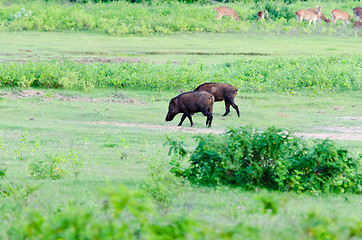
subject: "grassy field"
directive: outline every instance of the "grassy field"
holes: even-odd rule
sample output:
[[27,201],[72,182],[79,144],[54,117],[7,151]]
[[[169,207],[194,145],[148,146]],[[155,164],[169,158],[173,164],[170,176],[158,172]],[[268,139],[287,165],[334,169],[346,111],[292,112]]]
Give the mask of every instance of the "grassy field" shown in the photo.
[[[252,191],[226,186],[209,187],[193,185],[173,176],[169,171],[171,158],[167,138],[184,141],[187,150],[195,149],[196,135],[217,134],[226,131],[229,127],[252,126],[262,130],[270,126],[293,129],[310,142],[315,138],[331,138],[344,147],[356,158],[361,154],[361,118],[362,98],[359,90],[355,91],[339,86],[336,91],[324,87],[320,92],[301,88],[297,91],[249,91],[241,87],[235,100],[242,115],[238,118],[233,108],[229,116],[223,117],[224,103],[215,103],[212,128],[205,128],[206,118],[199,113],[194,116],[195,127],[191,128],[187,119],[181,128],[176,126],[181,116],[177,116],[172,122],[165,122],[169,100],[180,93],[180,88],[170,88],[161,91],[132,88],[94,88],[81,91],[51,88],[4,87],[0,88],[0,171],[6,169],[6,179],[0,179],[0,188],[6,186],[11,189],[9,196],[0,195],[0,239],[38,239],[48,235],[32,235],[32,231],[44,216],[44,224],[63,223],[74,218],[78,211],[89,211],[98,219],[112,219],[113,214],[104,210],[109,200],[100,188],[117,186],[122,184],[133,190],[142,189],[150,194],[160,215],[166,219],[190,216],[200,224],[206,222],[212,230],[222,232],[225,226],[244,231],[243,239],[361,239],[361,194],[343,193],[310,193],[276,192],[259,189]],[[355,77],[360,73],[361,64],[352,61],[361,57],[356,51],[361,41],[350,37],[324,37],[268,36],[256,34],[190,34],[144,37],[119,37],[90,33],[1,32],[0,37],[0,57],[3,65],[15,60],[13,76],[22,76],[21,67],[30,73],[36,68],[26,69],[26,64],[35,59],[46,66],[47,60],[63,56],[76,59],[91,58],[143,58],[155,62],[152,74],[165,66],[168,61],[186,62],[175,67],[175,73],[181,76],[193,71],[199,74],[200,65],[212,72],[213,67],[230,75],[230,80],[239,80],[230,73],[247,61],[251,67],[269,70],[278,63],[272,63],[275,56],[289,67],[279,73],[285,75],[293,73],[303,80],[308,77],[297,71],[291,66],[316,58],[317,66],[302,65],[316,74],[318,66],[322,67],[326,82],[350,77],[358,87],[361,81]],[[251,52],[264,53],[272,56],[208,55],[192,55],[196,53],[246,53]],[[52,172],[46,172],[43,162],[52,162]],[[67,221],[65,213],[72,207],[76,209]],[[74,63],[73,74],[81,74],[78,64]],[[340,70],[342,74],[335,76],[333,70]],[[135,71],[133,80],[142,73]],[[192,78],[187,87],[195,85]],[[160,225],[168,225],[165,219]],[[256,74],[255,80],[263,77]],[[94,66],[89,62],[84,66]],[[11,75],[4,71],[3,76]]]
[[[119,90],[95,90],[90,93],[73,91],[41,90],[41,95],[31,92],[23,92],[23,98],[19,89],[1,89],[2,98],[0,104],[2,119],[0,123],[1,162],[0,169],[7,169],[8,181],[21,185],[37,186],[35,191],[25,199],[1,198],[2,211],[0,217],[5,226],[0,233],[3,239],[7,239],[12,224],[18,224],[17,219],[25,217],[21,209],[30,208],[40,209],[42,214],[53,214],[65,208],[70,201],[76,206],[87,206],[97,209],[102,198],[99,188],[105,185],[116,185],[122,183],[133,189],[141,187],[144,182],[150,181],[153,172],[159,176],[167,175],[168,163],[171,159],[167,154],[169,146],[165,146],[166,136],[176,139],[182,138],[189,149],[195,147],[194,136],[206,131],[222,131],[229,127],[251,125],[262,129],[272,125],[285,128],[292,128],[300,132],[308,132],[338,136],[343,125],[345,131],[357,129],[355,136],[360,136],[360,95],[352,92],[342,94],[315,96],[317,97],[279,95],[271,93],[255,94],[240,93],[236,100],[242,115],[238,119],[233,109],[229,117],[221,117],[224,107],[222,103],[215,103],[213,127],[208,130],[204,125],[205,117],[199,114],[194,117],[195,127],[190,129],[186,120],[183,128],[176,127],[179,117],[172,122],[164,122],[169,98],[178,93],[174,92],[162,92]],[[304,194],[248,191],[227,187],[198,187],[187,184],[176,187],[180,192],[175,193],[170,190],[165,191],[169,203],[161,209],[169,214],[191,214],[196,219],[211,223],[231,226],[241,221],[263,229],[260,236],[264,239],[273,239],[277,236],[286,240],[295,234],[304,238],[303,220],[307,213],[317,212],[317,216],[331,218],[334,224],[343,225],[339,219],[360,218],[362,214],[359,207],[362,199],[360,195],[346,194]],[[57,166],[66,172],[60,180],[37,180],[30,176],[29,166],[32,162],[51,158],[51,156],[62,156],[63,162]],[[278,206],[278,214],[264,213],[263,202],[259,198],[264,196],[273,199]],[[354,156],[360,155],[361,139],[352,141],[346,140],[337,142],[350,150]],[[72,156],[76,156],[80,164],[74,164]],[[290,221],[294,222],[293,227],[287,227]],[[166,187],[171,183],[163,182]],[[352,121],[352,116],[359,117]],[[11,239],[17,236],[14,232]]]
[[310,37],[300,36],[272,36],[249,34],[214,34],[210,33],[200,34],[188,34],[142,37],[132,36],[120,37],[91,33],[55,33],[33,32],[0,32],[0,60],[21,59],[44,59],[61,56],[78,58],[89,57],[112,57],[139,58],[157,62],[174,61],[180,62],[184,61],[201,62],[207,64],[217,64],[239,60],[241,56],[236,54],[246,54],[250,53],[263,54],[267,56],[257,56],[265,58],[282,56],[287,57],[328,56],[354,55],[361,44],[361,39],[349,37],[332,37],[314,36]]

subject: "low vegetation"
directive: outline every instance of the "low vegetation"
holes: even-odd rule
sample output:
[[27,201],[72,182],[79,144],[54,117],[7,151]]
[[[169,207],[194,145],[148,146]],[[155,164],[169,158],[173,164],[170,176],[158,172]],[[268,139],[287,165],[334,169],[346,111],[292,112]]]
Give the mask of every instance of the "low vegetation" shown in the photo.
[[235,62],[215,65],[191,64],[185,62],[178,64],[171,63],[165,64],[160,64],[144,62],[136,63],[98,63],[86,64],[65,59],[46,61],[29,61],[24,63],[10,62],[0,63],[0,72],[4,73],[0,77],[0,86],[18,87],[56,88],[73,89],[91,89],[95,87],[108,88],[124,88],[162,90],[174,90],[178,89],[191,90],[200,84],[206,82],[226,82],[235,86],[241,91],[263,92],[267,91],[288,92],[309,90],[313,92],[353,90],[358,91],[362,89],[362,82],[360,77],[362,73],[360,66],[361,56],[329,57],[311,57],[291,59],[273,57],[239,60]]
[[[21,2],[10,4],[6,1],[0,5],[0,31],[21,31],[25,30],[38,31],[88,31],[118,35],[131,34],[146,35],[180,33],[199,33],[203,32],[218,33],[234,32],[251,33],[301,35],[319,34],[324,35],[342,35],[353,36],[352,25],[345,26],[320,23],[316,28],[309,26],[305,23],[298,23],[295,18],[295,11],[299,9],[306,9],[320,5],[320,1],[306,2],[292,1],[293,3],[286,4],[281,1],[234,3],[228,3],[227,6],[234,8],[241,19],[241,23],[227,18],[221,21],[215,20],[216,13],[209,10],[216,5],[209,5],[207,1],[191,4],[181,3],[176,1],[170,2],[153,1],[138,3],[132,3],[124,1],[105,3],[90,3],[86,4],[66,3],[54,1],[39,1]],[[329,12],[336,8],[348,11],[353,15],[352,8],[355,3],[354,1],[338,2],[329,1],[324,4],[323,10],[326,16],[330,16]],[[268,21],[256,22],[256,15],[259,10],[267,11]]]

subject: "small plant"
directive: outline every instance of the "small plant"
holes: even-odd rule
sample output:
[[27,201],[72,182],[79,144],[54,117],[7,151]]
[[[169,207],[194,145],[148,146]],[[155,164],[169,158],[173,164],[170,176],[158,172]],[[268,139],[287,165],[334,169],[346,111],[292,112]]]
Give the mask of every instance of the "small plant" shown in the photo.
[[128,150],[128,149],[130,146],[130,145],[125,139],[121,139],[119,144],[118,147],[117,152],[119,157],[123,160],[127,158]]
[[63,169],[63,163],[66,162],[64,155],[56,155],[52,156],[47,156],[47,159],[41,160],[37,159],[30,162],[28,165],[29,176],[30,176],[36,179],[49,179],[49,178],[54,180],[62,178],[64,176],[65,172]]
[[0,136],[0,150],[4,150],[4,144],[2,139]]
[[265,213],[271,213],[272,215],[277,214],[280,206],[280,200],[274,196],[270,194],[263,193],[263,194],[256,196],[256,200],[258,200],[262,205],[262,212]]
[[6,186],[4,185],[2,179],[3,181],[6,177],[6,169],[0,169],[0,196],[8,196],[9,194],[9,192]]
[[25,8],[21,8],[20,11],[16,12],[17,13],[11,14],[9,15],[9,19],[14,21],[17,20],[22,19],[26,19],[30,18],[31,14],[32,16],[32,11],[30,10],[26,11]]
[[70,162],[71,164],[73,169],[73,173],[75,178],[78,177],[79,173],[80,173],[80,169],[83,168],[83,160],[78,157],[75,153],[73,149],[69,152],[69,156]]
[[141,186],[143,190],[147,193],[151,195],[152,199],[154,200],[158,207],[163,213],[167,213],[171,206],[174,198],[183,191],[183,185],[182,181],[171,173],[170,173],[168,169],[162,168],[160,165],[155,167],[151,167],[151,172],[150,176],[146,178],[144,182]]
[[28,149],[29,145],[28,132],[25,132],[21,137],[21,142],[19,148],[15,150],[16,155],[18,156],[17,159],[20,160],[24,160],[24,154]]

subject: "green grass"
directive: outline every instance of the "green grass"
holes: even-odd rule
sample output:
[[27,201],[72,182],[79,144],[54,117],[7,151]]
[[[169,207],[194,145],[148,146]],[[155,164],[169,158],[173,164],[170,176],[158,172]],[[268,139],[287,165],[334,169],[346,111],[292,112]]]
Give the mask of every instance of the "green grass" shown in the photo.
[[[152,166],[159,166],[166,173],[170,159],[167,146],[162,145],[166,142],[166,136],[177,139],[183,137],[188,148],[194,148],[195,141],[192,137],[205,127],[205,117],[198,114],[194,115],[195,133],[172,131],[165,126],[176,126],[180,116],[168,123],[164,122],[170,97],[175,96],[176,92],[164,92],[121,90],[95,90],[90,93],[73,91],[41,90],[54,97],[43,101],[41,97],[21,98],[12,100],[0,98],[0,107],[2,119],[0,123],[0,169],[6,168],[8,180],[21,185],[28,184],[40,186],[38,190],[26,198],[26,208],[21,199],[16,200],[17,211],[13,210],[14,203],[10,203],[12,198],[0,198],[1,213],[0,219],[4,227],[0,232],[0,236],[6,239],[5,231],[20,218],[26,216],[21,212],[27,208],[39,208],[45,214],[51,214],[61,211],[70,201],[77,206],[97,207],[102,197],[98,189],[106,185],[117,185],[121,183],[133,188],[139,187],[152,171]],[[349,194],[345,195],[325,194],[318,196],[306,194],[282,193],[271,193],[280,203],[278,214],[272,216],[263,212],[262,203],[258,200],[258,196],[264,196],[265,192],[249,192],[227,187],[212,188],[188,186],[186,191],[172,198],[169,214],[179,214],[191,211],[194,218],[220,224],[235,224],[241,220],[255,226],[262,227],[264,239],[270,239],[279,235],[286,239],[294,234],[303,234],[300,220],[308,212],[319,211],[321,215],[333,218],[355,218],[361,220],[362,213],[359,207],[362,200],[360,196]],[[257,94],[238,93],[236,101],[241,111],[241,117],[237,118],[234,109],[227,118],[220,117],[224,110],[223,103],[215,103],[213,130],[224,130],[229,126],[233,127],[251,125],[262,129],[272,125],[308,132],[323,132],[320,128],[331,126],[343,126],[354,127],[362,125],[360,120],[355,121],[337,118],[345,116],[359,116],[361,106],[358,93],[348,92],[344,94],[321,95],[313,97],[306,95],[281,95],[270,93]],[[62,165],[69,174],[60,180],[35,180],[30,177],[27,168],[29,162],[35,159],[46,159],[48,155],[65,155],[67,162]],[[112,103],[75,101],[71,102],[58,100],[53,96],[60,93],[64,95],[83,97],[83,99],[113,99],[116,94],[120,100],[134,99],[134,103]],[[79,177],[73,177],[69,154],[72,150],[83,163]],[[155,129],[150,129],[139,126],[120,126],[91,123],[95,121],[126,123],[138,123],[161,126]],[[356,155],[360,153],[360,141],[345,141],[339,142]],[[1,92],[20,92],[16,89],[2,89]],[[290,221],[294,222],[293,229],[287,226]],[[334,106],[340,106],[343,110],[333,110]],[[278,115],[284,112],[288,117]],[[186,120],[184,126],[190,126]],[[120,154],[127,156],[121,159]]]
[[[23,76],[62,76],[70,83],[82,79],[93,81],[117,72],[120,66],[129,66],[128,70],[121,75],[143,80],[132,86],[111,88],[105,85],[83,91],[41,88],[46,96],[14,99],[0,98],[0,170],[6,169],[7,180],[1,181],[19,186],[10,197],[0,197],[0,239],[20,239],[20,227],[28,221],[29,212],[37,211],[46,217],[58,216],[72,204],[77,208],[91,209],[97,215],[101,215],[105,197],[98,189],[123,184],[132,189],[138,189],[157,179],[152,174],[160,177],[167,176],[171,159],[168,155],[169,146],[165,145],[166,137],[184,140],[187,149],[195,149],[195,136],[209,130],[221,132],[228,128],[250,125],[262,129],[272,126],[293,129],[298,132],[338,135],[344,134],[337,131],[342,126],[348,129],[357,129],[361,126],[360,55],[355,50],[360,48],[361,38],[354,39],[352,27],[318,25],[315,29],[306,25],[280,19],[270,23],[255,23],[246,12],[259,10],[253,5],[234,4],[243,20],[241,24],[231,21],[216,21],[208,6],[175,4],[149,7],[145,5],[130,5],[131,11],[123,15],[116,11],[125,3],[105,5],[61,5],[61,11],[52,3],[46,6],[39,2],[31,3],[23,2],[19,5],[1,6],[0,21],[0,59],[2,66],[9,66],[9,61],[21,60],[13,64],[15,71],[1,71],[1,76],[21,81]],[[167,181],[162,182],[166,199],[172,202],[159,211],[167,216],[191,214],[194,219],[217,225],[232,226],[240,222],[261,229],[260,239],[318,239],[334,231],[345,233],[349,225],[362,222],[361,196],[353,194],[305,194],[270,192],[261,189],[250,191],[227,187],[203,187],[182,183],[177,178],[178,187]],[[240,87],[236,100],[242,115],[238,119],[234,110],[224,119],[224,103],[215,103],[212,129],[205,128],[205,116],[194,114],[195,128],[176,128],[180,115],[171,122],[164,122],[170,98],[179,94],[179,88],[190,90],[203,81],[229,81]],[[37,180],[29,175],[28,164],[60,155],[65,161],[60,168],[68,173],[58,180],[45,179]],[[48,59],[63,57],[76,59],[114,57],[145,59],[154,62],[146,66],[127,64],[86,64],[86,71],[82,71],[82,64],[69,61],[64,69]],[[17,11],[24,6],[27,10],[34,6],[38,32],[23,31],[31,22],[12,22],[8,20],[9,13]],[[102,6],[107,6],[109,14],[118,14],[114,19],[110,18],[97,30],[86,25],[91,21],[99,21],[101,15],[88,16]],[[355,156],[361,153],[361,140],[336,140]],[[172,34],[164,28],[150,33],[149,28],[162,25],[184,11],[189,23],[181,18],[175,19]],[[325,3],[324,14],[335,8],[350,9],[353,2]],[[288,88],[282,91],[276,86],[294,79],[301,80],[296,92]],[[160,14],[149,15],[149,11],[169,11],[169,7],[185,9],[160,20]],[[267,56],[213,55],[192,55],[196,53],[251,53],[272,54]],[[118,16],[127,18],[133,24],[128,33],[119,33],[125,27],[119,27]],[[278,206],[277,214],[272,214],[262,202],[263,197],[272,199]],[[76,156],[82,165],[78,177],[73,174],[72,154]],[[56,26],[61,15],[76,27],[72,29]],[[24,80],[25,88],[1,87],[0,94],[27,90]],[[208,28],[179,30],[180,26],[197,27],[196,21],[209,24]],[[314,2],[297,3],[289,9],[310,7]],[[134,22],[128,13],[138,19],[154,17],[157,21]],[[57,93],[71,98],[77,96],[76,101],[59,100]],[[159,89],[146,84],[163,83]],[[204,31],[217,32],[233,31],[225,34],[206,33]],[[309,80],[316,88],[306,89]],[[175,61],[182,64],[163,64],[169,61]],[[317,216],[305,221],[312,212]],[[357,238],[361,236],[361,229],[357,227]],[[79,18],[71,20],[68,12]],[[261,90],[262,83],[271,88]],[[197,20],[201,16],[212,19]],[[183,127],[190,127],[186,119]],[[315,224],[311,231],[307,224]],[[40,60],[36,63],[21,61]],[[192,35],[184,32],[200,32]],[[89,99],[105,100],[95,102]],[[45,25],[39,23],[43,18]]]
[[[112,57],[137,58],[160,62],[174,61],[179,62],[188,61],[209,64],[216,64],[238,60],[246,56],[232,55],[190,55],[197,53],[230,53],[235,54],[255,52],[253,53],[270,54],[271,58],[280,56],[291,57],[326,56],[354,55],[361,44],[361,40],[352,37],[296,36],[274,36],[230,33],[226,34],[188,34],[168,35],[144,37],[134,36],[119,37],[92,33],[55,33],[33,32],[0,32],[0,60],[20,59],[24,60],[35,59],[47,59],[60,56],[77,58],[90,57]],[[254,55],[246,58],[255,59]],[[25,52],[20,50],[29,50],[32,52]],[[152,55],[143,53],[153,53]]]

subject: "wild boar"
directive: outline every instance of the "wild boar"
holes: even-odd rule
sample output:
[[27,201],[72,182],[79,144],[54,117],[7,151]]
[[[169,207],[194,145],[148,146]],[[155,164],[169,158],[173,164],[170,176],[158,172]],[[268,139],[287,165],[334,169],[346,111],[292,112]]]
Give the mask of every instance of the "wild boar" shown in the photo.
[[239,118],[240,116],[238,106],[235,104],[234,99],[237,93],[237,89],[231,85],[230,84],[222,83],[204,83],[197,87],[194,91],[206,91],[210,93],[215,97],[215,101],[225,101],[225,110],[226,110],[223,116],[226,116],[230,111],[230,104],[236,111]]
[[165,121],[172,121],[175,116],[179,113],[183,113],[181,120],[178,126],[181,126],[186,117],[190,120],[191,128],[194,124],[191,117],[194,113],[199,112],[203,113],[207,118],[206,122],[206,126],[211,127],[212,120],[213,118],[212,114],[214,101],[215,101],[215,97],[211,94],[205,91],[196,91],[183,93],[172,99],[169,104],[169,108]]

